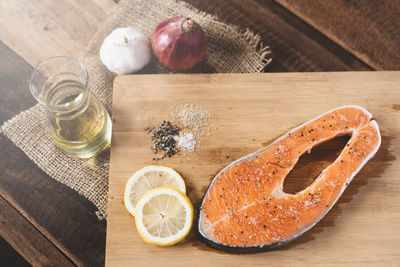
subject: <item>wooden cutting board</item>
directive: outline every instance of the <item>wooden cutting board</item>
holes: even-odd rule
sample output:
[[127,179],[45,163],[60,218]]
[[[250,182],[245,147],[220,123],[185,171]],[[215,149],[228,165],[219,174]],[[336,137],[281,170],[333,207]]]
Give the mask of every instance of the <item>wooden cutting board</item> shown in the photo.
[[[171,266],[207,266],[216,265],[235,266],[313,264],[350,264],[355,265],[376,264],[400,264],[400,157],[400,72],[339,72],[333,73],[222,74],[195,74],[118,76],[114,83],[113,108],[113,128],[106,253],[106,266],[136,265]],[[196,239],[194,230],[183,242],[171,247],[158,247],[144,243],[137,233],[133,217],[124,209],[123,196],[125,183],[134,172],[145,165],[156,164],[174,167],[184,178],[191,201],[197,206],[208,184],[218,171],[232,161],[258,149],[290,129],[331,109],[348,104],[363,106],[371,112],[381,128],[382,145],[376,156],[368,163],[354,179],[335,206],[315,227],[287,246],[277,250],[249,255],[239,255],[224,253],[206,247]],[[150,136],[144,132],[144,127],[158,126],[162,120],[170,119],[174,104],[192,103],[201,106],[212,114],[209,135],[197,136],[200,146],[195,152],[179,155],[159,161],[153,161]],[[315,148],[310,155],[303,156],[285,182],[284,191],[291,192],[299,191],[308,186],[324,167],[333,161],[348,139],[341,137]]]

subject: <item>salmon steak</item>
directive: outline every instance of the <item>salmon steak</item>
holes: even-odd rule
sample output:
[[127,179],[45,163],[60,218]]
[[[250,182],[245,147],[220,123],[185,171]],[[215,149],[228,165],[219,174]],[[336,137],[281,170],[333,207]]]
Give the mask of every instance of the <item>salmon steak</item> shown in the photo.
[[[378,125],[369,112],[360,106],[344,106],[330,111],[293,129],[262,149],[236,160],[221,170],[212,180],[201,201],[198,212],[197,223],[197,230],[199,239],[208,246],[224,251],[240,253],[253,253],[280,247],[299,237],[321,220],[334,205],[353,178],[368,161],[373,157],[380,147],[381,139]],[[284,179],[296,164],[302,154],[309,153],[314,146],[343,135],[350,135],[349,140],[335,161],[323,170],[310,186],[295,194],[290,194],[283,192]]]

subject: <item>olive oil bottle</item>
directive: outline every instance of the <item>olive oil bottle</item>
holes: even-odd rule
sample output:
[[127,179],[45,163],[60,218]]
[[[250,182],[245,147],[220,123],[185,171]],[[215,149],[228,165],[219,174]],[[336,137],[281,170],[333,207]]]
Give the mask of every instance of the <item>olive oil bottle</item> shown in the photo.
[[[69,105],[68,112],[57,112],[51,116],[47,117],[50,133],[57,145],[63,149],[69,155],[83,158],[87,158],[96,154],[110,145],[111,135],[111,121],[107,112],[101,103],[90,93],[85,97],[83,85],[78,82],[71,80],[65,80],[52,86],[54,87],[48,91],[48,103],[53,103],[57,106],[64,105]],[[72,92],[60,96],[53,100],[52,96],[57,94],[59,90],[66,92]],[[73,102],[77,99],[81,99],[82,101],[74,105]],[[65,87],[74,87],[72,91]]]
[[[87,88],[87,79],[80,79],[80,76],[69,68],[65,70],[57,72],[45,79],[42,72],[41,84],[36,81],[36,85],[41,87],[32,88],[35,84],[30,84],[32,92],[38,101],[45,107],[47,114],[48,130],[56,145],[62,149],[69,156],[84,158],[88,158],[93,156],[110,146],[112,129],[110,117],[108,113],[102,104]],[[87,74],[85,69],[83,74]],[[38,90],[33,92],[32,89]]]

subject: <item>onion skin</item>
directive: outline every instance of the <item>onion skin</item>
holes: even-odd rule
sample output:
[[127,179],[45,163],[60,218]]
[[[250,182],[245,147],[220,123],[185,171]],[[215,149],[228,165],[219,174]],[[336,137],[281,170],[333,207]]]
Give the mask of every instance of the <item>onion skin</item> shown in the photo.
[[204,59],[206,52],[206,39],[202,28],[192,19],[184,17],[176,17],[167,20],[159,24],[153,33],[151,40],[152,47],[155,55],[161,63],[161,64],[171,70],[178,71],[183,71],[191,69],[200,63]]

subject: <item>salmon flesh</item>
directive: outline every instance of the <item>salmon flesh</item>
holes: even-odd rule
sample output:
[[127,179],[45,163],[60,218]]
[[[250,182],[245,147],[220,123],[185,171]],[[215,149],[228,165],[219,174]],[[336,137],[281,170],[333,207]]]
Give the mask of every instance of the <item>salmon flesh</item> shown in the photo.
[[[276,248],[286,244],[303,234],[321,220],[334,205],[353,178],[368,161],[375,155],[381,144],[381,138],[378,124],[372,119],[372,115],[362,107],[354,106],[345,106],[330,111],[290,131],[266,147],[233,162],[220,171],[211,182],[200,203],[197,226],[199,239],[207,245],[220,250],[232,252],[245,253],[257,252]],[[350,135],[350,139],[336,160],[326,168],[322,172],[310,186],[296,194],[290,194],[283,192],[284,179],[296,164],[300,156],[317,145],[339,136]]]

